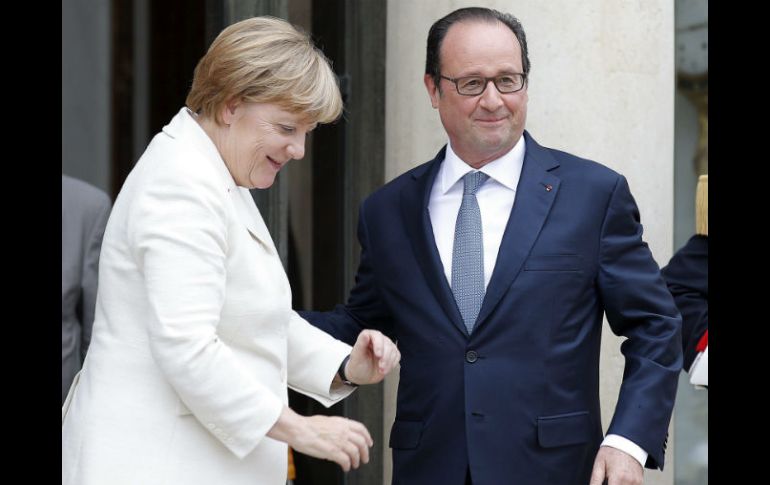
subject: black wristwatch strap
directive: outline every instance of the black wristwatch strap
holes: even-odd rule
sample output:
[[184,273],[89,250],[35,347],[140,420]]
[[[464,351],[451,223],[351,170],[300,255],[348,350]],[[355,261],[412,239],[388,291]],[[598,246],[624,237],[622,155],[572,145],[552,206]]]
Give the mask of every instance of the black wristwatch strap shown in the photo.
[[339,368],[338,373],[343,383],[350,386],[357,387],[359,384],[354,383],[349,380],[345,374],[345,367],[351,356],[349,355],[344,358]]

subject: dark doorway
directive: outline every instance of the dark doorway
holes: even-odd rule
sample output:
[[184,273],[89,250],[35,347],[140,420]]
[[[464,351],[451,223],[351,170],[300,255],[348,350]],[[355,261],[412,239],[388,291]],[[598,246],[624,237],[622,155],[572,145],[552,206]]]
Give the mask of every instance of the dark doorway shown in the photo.
[[[330,310],[338,303],[343,303],[353,285],[360,249],[357,239],[358,208],[362,200],[384,182],[385,152],[385,78],[386,13],[387,3],[379,0],[332,0],[313,2],[312,33],[316,43],[330,59],[338,76],[345,106],[343,118],[335,124],[319,127],[313,141],[312,206],[312,310]],[[370,463],[344,475],[336,464],[311,459],[303,464],[308,472],[303,480],[302,471],[298,462],[296,485],[324,484],[371,485],[382,484],[384,459],[383,385],[363,386],[342,402],[327,410],[320,404],[297,394],[292,394],[292,404],[304,414],[333,413],[340,414],[365,423],[375,443],[370,454]]]
[[[125,0],[112,0],[112,38],[113,42],[112,71],[112,193],[116,195],[141,152],[136,153],[135,146],[146,146],[152,136],[161,130],[184,104],[195,66],[207,47],[205,37],[205,0],[166,0],[162,2]],[[137,94],[136,72],[147,71],[147,92]],[[147,133],[134,133],[135,116],[146,116]],[[135,96],[147,96],[147,100],[139,100],[147,106],[147,111],[140,114],[136,112]],[[147,48],[148,59],[137,56],[137,46]],[[137,39],[137,31],[146,32],[146,38]],[[140,3],[145,15],[136,16]],[[135,140],[138,135],[147,140]]]

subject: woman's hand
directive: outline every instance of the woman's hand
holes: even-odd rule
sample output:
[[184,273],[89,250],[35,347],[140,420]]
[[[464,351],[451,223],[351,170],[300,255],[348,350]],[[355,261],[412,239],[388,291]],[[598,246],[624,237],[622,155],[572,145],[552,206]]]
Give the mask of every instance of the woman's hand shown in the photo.
[[299,415],[286,406],[276,423],[266,435],[270,437],[288,443],[294,450],[307,455],[335,462],[341,466],[346,473],[352,468],[356,469],[362,463],[369,463],[369,447],[373,446],[373,441],[367,429],[363,424],[343,417],[316,415],[307,417]]
[[347,379],[356,384],[372,384],[380,382],[400,361],[401,355],[395,343],[379,331],[367,329],[360,333],[352,349],[350,358],[346,364],[344,372]]

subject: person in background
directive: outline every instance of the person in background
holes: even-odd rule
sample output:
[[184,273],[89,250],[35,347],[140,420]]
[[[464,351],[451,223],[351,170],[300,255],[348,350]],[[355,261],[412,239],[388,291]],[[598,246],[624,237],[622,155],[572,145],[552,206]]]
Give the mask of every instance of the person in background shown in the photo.
[[[601,484],[606,477],[610,484],[642,484],[643,466],[662,469],[667,436],[681,365],[680,316],[643,236],[638,210],[624,177],[603,165],[539,145],[525,129],[530,66],[524,29],[516,18],[489,8],[459,8],[433,24],[429,33],[424,81],[432,106],[437,110],[449,141],[432,160],[392,180],[362,202],[359,218],[360,266],[347,304],[329,313],[303,313],[313,324],[350,343],[363,328],[377,328],[397,340],[402,355],[396,415],[390,434],[394,485],[492,485]],[[614,333],[626,338],[621,347],[626,362],[618,403],[607,436],[603,438],[599,397],[599,368],[603,315]]]
[[708,341],[708,179],[708,175],[700,175],[696,192],[696,233],[676,252],[667,265],[661,271],[682,315],[682,333],[683,369],[689,373],[697,355],[705,351]]
[[393,342],[378,331],[361,331],[352,347],[311,326],[291,309],[290,286],[274,244],[248,189],[268,189],[287,162],[304,157],[306,136],[318,123],[330,123],[341,115],[342,102],[337,80],[325,57],[305,34],[277,18],[257,17],[225,27],[197,65],[186,104],[153,139],[126,180],[116,200],[104,236],[100,266],[100,283],[90,350],[62,409],[62,484],[105,484],[182,485],[211,484],[285,484],[287,477],[287,444],[298,452],[336,462],[346,471],[368,461],[372,438],[362,424],[339,416],[300,416],[288,407],[288,386],[329,406],[353,392],[353,384],[378,383],[401,359]]
[[80,180],[62,174],[62,363],[61,402],[63,403],[74,377],[80,369],[86,354],[91,337],[97,290],[99,256],[103,234],[111,208],[111,201],[105,192]]

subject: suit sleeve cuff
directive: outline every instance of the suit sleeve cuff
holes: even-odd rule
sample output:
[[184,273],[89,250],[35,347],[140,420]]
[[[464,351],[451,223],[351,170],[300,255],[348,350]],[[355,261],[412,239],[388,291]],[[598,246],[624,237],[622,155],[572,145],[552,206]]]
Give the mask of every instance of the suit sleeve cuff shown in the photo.
[[624,452],[630,455],[639,462],[643,469],[647,460],[648,454],[647,452],[630,440],[621,436],[613,434],[608,434],[602,442],[601,446],[607,446],[615,448]]

